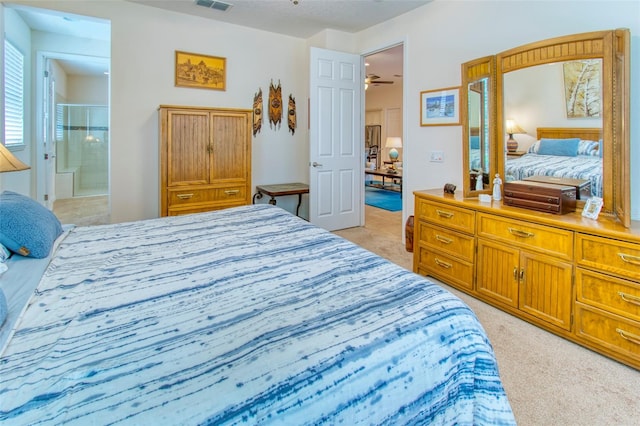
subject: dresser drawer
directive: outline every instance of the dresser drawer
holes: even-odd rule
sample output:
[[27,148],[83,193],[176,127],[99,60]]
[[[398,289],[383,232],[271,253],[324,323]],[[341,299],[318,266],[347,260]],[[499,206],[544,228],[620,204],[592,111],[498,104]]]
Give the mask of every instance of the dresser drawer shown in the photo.
[[638,321],[640,321],[640,284],[594,272],[577,268],[576,273],[576,279],[577,299],[578,301]]
[[640,360],[640,323],[633,321],[584,305],[580,303],[576,303],[576,334],[578,338],[590,342],[633,360],[637,364]]
[[433,226],[421,221],[419,223],[419,241],[433,248],[437,252],[442,252],[450,255],[459,257],[469,262],[474,262],[475,240],[473,237],[440,227]]
[[491,240],[504,242],[527,249],[562,258],[572,261],[573,251],[573,232],[567,230],[496,216],[478,213],[478,235]]
[[418,199],[418,204],[416,209],[418,217],[434,224],[440,225],[467,233],[473,234],[475,231],[475,211],[442,204],[420,199]]
[[220,201],[221,202],[242,200],[246,199],[246,185],[238,185],[229,187],[217,188],[207,188],[197,189],[191,188],[179,190],[180,189],[169,189],[168,194],[168,207],[189,204],[194,204]]
[[583,234],[576,234],[576,260],[578,265],[593,268],[636,280],[640,280],[640,246],[636,244]]
[[419,246],[419,269],[427,270],[428,274],[442,280],[447,283],[470,291],[473,287],[473,264],[442,253],[435,252],[431,250]]

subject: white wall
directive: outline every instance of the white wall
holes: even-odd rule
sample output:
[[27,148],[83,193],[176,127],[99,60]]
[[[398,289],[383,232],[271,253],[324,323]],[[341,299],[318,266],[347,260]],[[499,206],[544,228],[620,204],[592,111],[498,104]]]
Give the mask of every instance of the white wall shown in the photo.
[[[5,23],[4,30],[1,34],[6,33],[8,40],[16,46],[24,55],[24,66],[26,71],[31,68],[31,44],[30,31],[28,27],[17,15],[15,11],[5,8],[0,3],[0,9],[2,9],[7,22]],[[8,189],[22,194],[29,195],[35,192],[35,183],[30,180],[31,170],[7,173],[0,174],[0,189]],[[25,145],[24,149],[20,149],[12,152],[17,158],[26,164],[32,166],[35,164],[35,149],[33,149],[31,144],[32,136],[29,118],[29,114],[25,113],[25,127],[24,131]],[[26,112],[30,111],[32,106],[31,99],[31,86],[25,81],[24,92],[25,96],[24,101],[24,108]],[[4,88],[0,97],[0,103],[3,112],[0,117],[4,123]],[[2,40],[2,47],[0,51],[2,59],[2,64],[4,64],[4,40]],[[1,130],[0,138],[4,139],[4,125],[2,123]],[[4,73],[0,81],[4,82]]]
[[[158,129],[157,109],[160,104],[252,108],[254,94],[261,88],[264,96],[268,97],[269,82],[281,82],[283,99],[292,94],[297,104],[298,126],[293,136],[288,130],[286,120],[278,130],[270,128],[268,120],[263,121],[262,131],[253,140],[253,172],[252,185],[295,181],[308,182],[307,105],[306,99],[308,75],[307,44],[304,40],[251,29],[122,1],[59,2],[35,1],[16,1],[29,6],[53,9],[111,20],[111,46],[111,218],[115,222],[157,217],[159,212]],[[222,91],[174,87],[174,63],[176,50],[219,56],[227,58],[227,90]]]
[[[634,1],[458,1],[436,0],[407,14],[352,36],[329,30],[305,40],[250,29],[121,1],[58,2],[17,0],[21,4],[36,7],[51,8],[110,20],[112,27],[111,56],[112,221],[117,222],[158,216],[158,136],[157,107],[161,104],[215,106],[251,108],[253,96],[260,86],[265,94],[271,79],[280,80],[285,98],[291,93],[297,100],[298,128],[293,136],[284,128],[273,131],[265,121],[262,131],[253,141],[253,184],[308,180],[308,134],[307,127],[308,45],[366,54],[403,41],[405,51],[404,76],[404,185],[408,195],[412,190],[440,187],[449,181],[462,187],[461,126],[423,127],[419,125],[419,91],[460,85],[460,63],[538,40],[574,33],[625,27],[632,31],[632,165],[640,166],[640,127],[636,126],[640,109],[640,2]],[[179,88],[173,86],[175,49],[226,57],[228,68],[226,92]],[[637,184],[632,186],[632,217],[640,219],[640,197]],[[432,163],[427,160],[431,150],[444,151],[444,163]],[[404,196],[404,215],[413,214],[413,196]],[[632,182],[640,182],[640,167],[632,167]]]
[[[404,186],[409,193],[415,190],[430,188],[440,188],[449,181],[462,188],[462,135],[460,126],[420,127],[419,122],[419,91],[458,86],[461,81],[461,64],[473,59],[498,53],[526,43],[569,34],[628,27],[632,33],[631,76],[631,167],[632,218],[640,220],[640,183],[640,149],[640,1],[462,1],[436,0],[407,14],[359,33],[359,51],[365,52],[387,45],[392,45],[399,39],[405,38],[405,54],[404,75],[405,97]],[[444,163],[434,163],[427,161],[431,150],[444,151]],[[413,214],[413,196],[404,196],[404,216]]]

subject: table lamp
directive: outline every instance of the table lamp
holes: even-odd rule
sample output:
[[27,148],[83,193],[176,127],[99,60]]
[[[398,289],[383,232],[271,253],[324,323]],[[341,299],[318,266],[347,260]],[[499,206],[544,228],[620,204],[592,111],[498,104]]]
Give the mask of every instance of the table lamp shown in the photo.
[[4,145],[3,143],[0,143],[0,173],[18,171],[26,170],[31,168],[25,164],[14,156]]
[[507,141],[507,152],[516,152],[518,148],[518,142],[513,138],[513,134],[525,134],[526,132],[520,127],[518,125],[513,119],[506,119],[506,132],[509,136],[509,139]]
[[402,148],[402,141],[400,137],[387,137],[385,147],[390,149],[389,152],[389,156],[392,162],[393,161],[397,161],[399,154],[397,148]]

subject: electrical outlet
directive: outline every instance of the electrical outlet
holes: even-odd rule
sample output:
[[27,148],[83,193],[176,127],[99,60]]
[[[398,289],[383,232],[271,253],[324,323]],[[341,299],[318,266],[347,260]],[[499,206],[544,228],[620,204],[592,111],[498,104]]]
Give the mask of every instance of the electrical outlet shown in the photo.
[[430,154],[430,161],[433,162],[443,162],[444,160],[444,155],[443,151],[431,151]]

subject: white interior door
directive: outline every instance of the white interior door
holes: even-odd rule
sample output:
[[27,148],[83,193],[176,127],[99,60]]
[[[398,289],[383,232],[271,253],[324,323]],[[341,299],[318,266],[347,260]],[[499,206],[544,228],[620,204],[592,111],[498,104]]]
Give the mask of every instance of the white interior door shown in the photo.
[[362,199],[364,182],[363,173],[363,148],[364,144],[363,135],[362,104],[363,92],[362,58],[358,55],[315,48],[311,48],[310,71],[310,212],[309,216],[312,223],[328,230],[342,229],[362,225],[363,219],[362,211],[364,204]]

